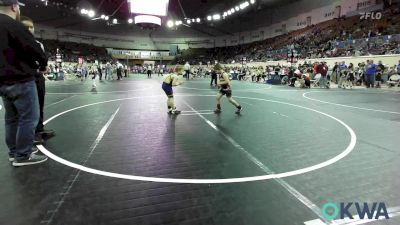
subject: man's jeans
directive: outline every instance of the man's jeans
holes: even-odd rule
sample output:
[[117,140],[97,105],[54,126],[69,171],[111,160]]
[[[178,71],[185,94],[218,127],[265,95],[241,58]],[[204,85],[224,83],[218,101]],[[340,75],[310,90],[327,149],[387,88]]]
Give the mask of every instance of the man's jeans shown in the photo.
[[371,87],[374,88],[375,82],[375,75],[373,74],[371,75],[367,75],[365,76],[365,80],[367,88]]
[[9,149],[9,156],[13,157],[17,160],[24,160],[29,158],[31,153],[35,134],[35,130],[39,120],[39,105],[36,85],[35,81],[11,85],[0,85],[0,95],[3,100],[5,111],[5,127],[6,143]]
[[328,77],[324,76],[321,75],[319,82],[321,88],[327,88],[328,86],[327,81],[328,83],[327,79],[327,78]]

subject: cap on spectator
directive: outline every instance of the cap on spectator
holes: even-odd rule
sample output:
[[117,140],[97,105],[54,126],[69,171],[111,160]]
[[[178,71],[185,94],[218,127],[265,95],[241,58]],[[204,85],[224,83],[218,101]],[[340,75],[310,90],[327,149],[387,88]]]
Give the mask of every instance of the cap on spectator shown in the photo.
[[25,6],[26,5],[22,3],[17,0],[0,0],[0,6],[9,6],[17,4],[21,6]]

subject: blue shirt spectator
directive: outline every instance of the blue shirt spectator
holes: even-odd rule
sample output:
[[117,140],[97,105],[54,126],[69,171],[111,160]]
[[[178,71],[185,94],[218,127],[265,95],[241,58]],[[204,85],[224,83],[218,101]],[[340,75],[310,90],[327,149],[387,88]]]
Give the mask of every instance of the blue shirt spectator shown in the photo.
[[346,66],[345,62],[342,62],[339,66],[339,70],[342,71],[347,69],[347,64]]
[[374,75],[376,72],[377,67],[376,64],[372,63],[372,64],[367,65],[366,75]]

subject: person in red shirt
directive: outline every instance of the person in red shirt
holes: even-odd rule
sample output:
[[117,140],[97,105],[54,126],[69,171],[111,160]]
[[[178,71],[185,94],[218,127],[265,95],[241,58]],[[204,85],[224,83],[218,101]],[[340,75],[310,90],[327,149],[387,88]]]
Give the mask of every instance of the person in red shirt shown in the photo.
[[319,83],[321,88],[326,87],[324,88],[329,88],[328,79],[327,80],[328,69],[328,65],[327,67],[326,62],[322,62],[320,63],[319,63],[316,69],[317,73],[317,74],[321,74],[321,79],[320,77]]

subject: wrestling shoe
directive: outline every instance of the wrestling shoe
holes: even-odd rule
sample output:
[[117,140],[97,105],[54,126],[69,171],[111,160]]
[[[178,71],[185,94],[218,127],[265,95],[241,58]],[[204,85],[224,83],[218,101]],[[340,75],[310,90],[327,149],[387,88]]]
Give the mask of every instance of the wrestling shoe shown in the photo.
[[241,112],[243,108],[242,106],[239,106],[235,113],[236,114],[238,114],[238,116]]
[[181,114],[181,111],[175,109],[175,110],[172,111],[172,114],[177,115]]
[[219,114],[223,111],[221,109],[217,109],[215,110],[214,111],[215,114]]

